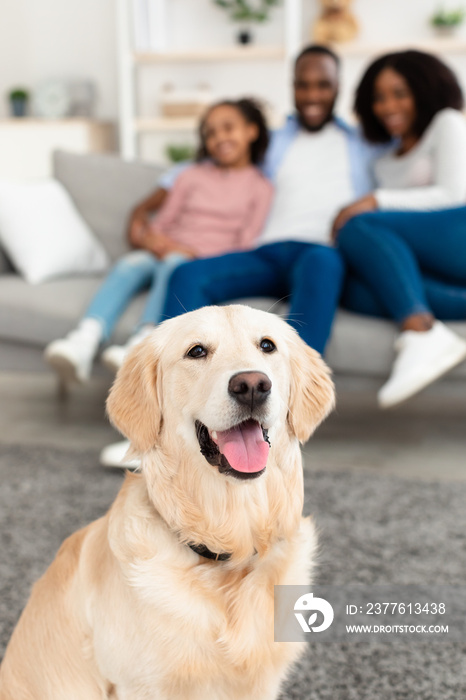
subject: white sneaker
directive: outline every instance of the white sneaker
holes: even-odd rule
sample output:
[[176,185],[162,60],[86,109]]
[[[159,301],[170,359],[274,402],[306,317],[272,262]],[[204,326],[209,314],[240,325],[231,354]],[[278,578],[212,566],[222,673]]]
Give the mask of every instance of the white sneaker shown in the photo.
[[132,469],[140,467],[140,460],[136,459],[126,458],[126,455],[130,447],[130,441],[122,441],[120,442],[114,443],[107,446],[101,451],[99,459],[101,465],[107,467],[129,468]]
[[128,352],[125,345],[121,346],[115,345],[111,345],[104,350],[101,355],[100,359],[103,364],[111,371],[116,374],[122,365],[125,358]]
[[137,332],[130,337],[126,344],[122,346],[114,345],[109,346],[101,355],[101,361],[108,369],[115,373],[119,370],[130,350],[143,340],[154,330],[154,326],[150,325],[145,325]]
[[44,357],[47,362],[58,374],[61,379],[66,383],[78,382],[83,384],[89,380],[96,351],[95,345],[82,341],[81,336],[77,337],[74,333],[70,333],[66,338],[54,341],[47,346],[45,350]]
[[446,327],[443,323],[436,321],[431,330],[424,332],[406,331],[401,334],[396,341],[395,348],[399,353],[394,363],[390,378],[378,393],[378,403],[381,408],[388,408],[406,400],[439,378],[466,358],[466,342]]

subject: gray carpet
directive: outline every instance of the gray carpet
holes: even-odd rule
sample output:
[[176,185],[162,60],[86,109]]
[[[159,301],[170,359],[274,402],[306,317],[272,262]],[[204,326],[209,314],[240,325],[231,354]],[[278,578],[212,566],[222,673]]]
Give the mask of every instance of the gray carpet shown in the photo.
[[[438,584],[463,585],[466,579],[466,484],[418,483],[392,478],[341,473],[315,473],[306,475],[306,512],[313,512],[320,531],[321,554],[318,581],[323,584],[364,583],[368,584],[429,582]],[[33,582],[44,571],[63,539],[77,528],[98,517],[108,508],[121,483],[122,474],[98,468],[96,453],[80,453],[40,448],[0,447],[0,529],[1,547],[0,570],[0,656]],[[314,643],[289,682],[282,700],[459,700],[466,697],[466,644],[455,644],[444,640],[431,642],[397,641],[389,642]]]

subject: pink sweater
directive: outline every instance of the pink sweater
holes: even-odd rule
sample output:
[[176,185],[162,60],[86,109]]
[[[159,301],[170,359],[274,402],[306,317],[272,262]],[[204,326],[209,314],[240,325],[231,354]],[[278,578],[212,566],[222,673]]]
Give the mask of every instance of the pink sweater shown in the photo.
[[273,187],[254,165],[240,169],[224,170],[207,161],[189,167],[179,175],[166,201],[153,221],[151,226],[161,231],[178,243],[190,247],[198,257],[209,257],[250,247],[263,228],[272,201]]

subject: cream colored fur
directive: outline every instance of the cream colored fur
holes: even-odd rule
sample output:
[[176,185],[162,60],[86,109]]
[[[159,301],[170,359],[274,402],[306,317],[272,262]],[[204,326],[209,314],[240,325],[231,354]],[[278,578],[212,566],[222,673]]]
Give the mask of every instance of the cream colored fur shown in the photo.
[[[134,349],[117,376],[108,401],[109,416],[142,456],[142,474],[128,475],[108,514],[70,537],[63,544],[50,568],[36,585],[10,641],[0,673],[0,700],[274,700],[291,664],[302,652],[302,644],[273,642],[273,596],[275,584],[308,584],[317,540],[311,520],[301,518],[303,499],[302,467],[299,441],[305,441],[333,406],[333,388],[328,371],[320,356],[305,345],[288,325],[276,316],[240,306],[206,308],[166,322]],[[202,457],[193,425],[198,419],[214,431],[234,426],[239,410],[227,391],[228,379],[236,372],[249,370],[265,372],[272,381],[272,389],[263,411],[263,424],[268,428],[271,445],[266,471],[254,480],[243,481],[221,474]],[[232,552],[231,560],[217,563],[199,556],[186,546],[187,542],[203,543],[216,552]],[[208,348],[208,357],[193,359],[185,354],[196,343]],[[258,345],[263,337],[275,341],[277,351],[266,355]]]

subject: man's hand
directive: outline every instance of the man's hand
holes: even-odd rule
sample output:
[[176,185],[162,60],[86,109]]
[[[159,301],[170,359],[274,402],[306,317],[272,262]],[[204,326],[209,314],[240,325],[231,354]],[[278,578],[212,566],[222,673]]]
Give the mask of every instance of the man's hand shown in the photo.
[[164,203],[168,195],[167,189],[159,188],[136,206],[131,213],[127,225],[127,235],[130,245],[135,248],[146,248],[145,241],[150,229],[150,220],[154,213],[157,212]]
[[137,248],[145,248],[145,240],[149,232],[149,224],[147,215],[142,213],[135,213],[131,218],[129,225],[128,237],[132,245]]
[[378,207],[376,198],[373,194],[369,194],[347,206],[340,210],[333,223],[331,235],[331,240],[336,242],[339,230],[352,218],[356,215],[376,210]]
[[162,259],[171,253],[179,252],[187,256],[187,257],[194,258],[196,257],[195,253],[190,249],[178,244],[160,230],[152,228],[150,233],[147,234],[146,246],[145,247],[153,253],[157,258]]
[[148,233],[146,246],[157,258],[162,259],[171,252],[173,243],[168,236],[167,236],[159,230],[154,230],[153,227],[149,235]]

